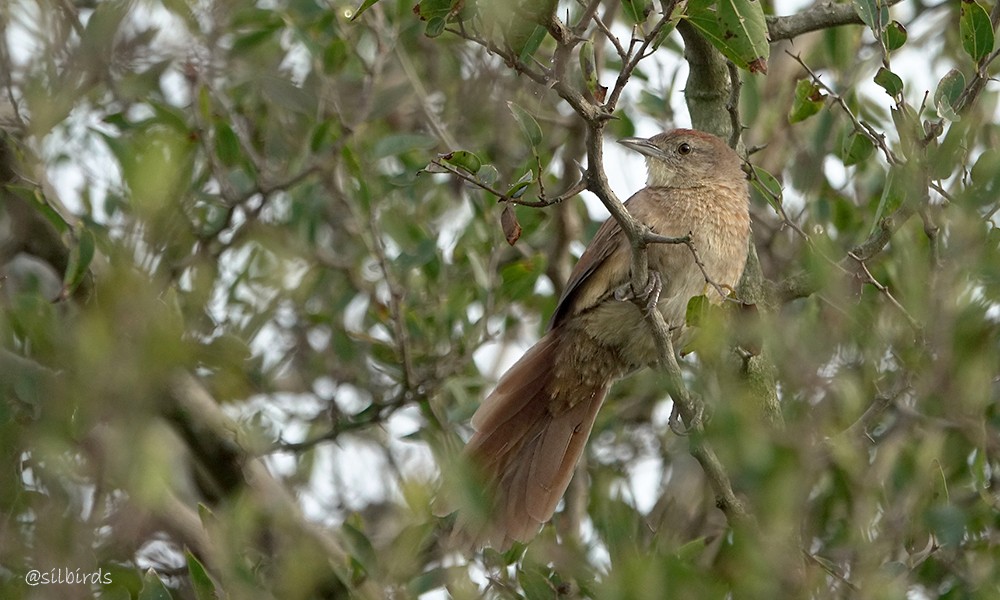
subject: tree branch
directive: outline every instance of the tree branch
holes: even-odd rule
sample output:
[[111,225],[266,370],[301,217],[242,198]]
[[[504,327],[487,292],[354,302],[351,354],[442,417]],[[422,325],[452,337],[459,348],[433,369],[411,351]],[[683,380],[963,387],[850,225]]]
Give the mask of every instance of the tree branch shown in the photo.
[[[767,16],[766,20],[768,31],[768,37],[771,42],[790,39],[802,34],[823,29],[850,24],[863,24],[852,3],[841,3],[825,2],[795,14],[786,16]],[[898,3],[901,0],[890,0],[886,3],[890,6]]]
[[[285,486],[272,476],[265,465],[244,446],[241,426],[222,412],[218,404],[201,384],[190,374],[183,372],[174,377],[168,393],[175,406],[174,419],[182,421],[215,444],[221,444],[240,457],[241,473],[247,489],[256,500],[259,506],[284,520],[290,520],[300,534],[318,544],[333,563],[340,579],[350,586],[351,558],[337,539],[322,527],[306,519],[296,501]],[[372,583],[365,582],[353,589],[362,598],[376,599],[382,596]]]

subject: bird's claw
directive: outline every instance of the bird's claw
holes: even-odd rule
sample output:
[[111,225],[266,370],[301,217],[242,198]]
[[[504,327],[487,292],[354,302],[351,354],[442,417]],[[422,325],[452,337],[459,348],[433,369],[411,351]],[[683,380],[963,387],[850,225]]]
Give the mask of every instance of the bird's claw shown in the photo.
[[625,283],[614,291],[614,299],[621,301],[631,301],[644,308],[646,312],[652,311],[658,303],[662,287],[662,278],[659,272],[651,269],[648,274],[646,287],[639,293],[637,294],[630,283]]

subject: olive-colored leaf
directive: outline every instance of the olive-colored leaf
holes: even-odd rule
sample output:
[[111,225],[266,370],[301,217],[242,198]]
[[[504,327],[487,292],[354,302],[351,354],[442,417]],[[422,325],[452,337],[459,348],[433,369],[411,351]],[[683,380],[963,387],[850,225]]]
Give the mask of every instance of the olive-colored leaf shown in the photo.
[[899,136],[901,149],[904,155],[908,158],[912,158],[918,147],[918,139],[923,136],[923,130],[920,124],[920,121],[915,109],[908,104],[904,104],[897,108],[892,108],[890,111],[893,123]]
[[[585,89],[592,98],[597,99],[599,87],[600,87],[597,73],[595,53],[593,44],[589,39],[581,44],[579,52],[579,61]],[[603,102],[603,97],[598,100]]]
[[853,0],[855,11],[866,25],[872,30],[879,40],[882,36],[882,32],[889,22],[889,8],[885,0]]
[[478,173],[482,166],[482,161],[477,155],[471,152],[463,150],[460,150],[441,155],[441,159],[472,174]]
[[869,231],[869,235],[875,232],[879,225],[883,217],[893,211],[901,205],[905,198],[906,194],[906,175],[899,168],[894,168],[888,173]]
[[64,293],[72,293],[82,281],[87,273],[95,253],[95,237],[89,229],[83,229],[80,234],[78,243],[70,250],[68,263],[64,275]]
[[700,325],[706,317],[710,308],[710,304],[706,296],[702,295],[691,297],[686,305],[685,322],[688,326],[696,327]]
[[891,96],[895,97],[901,93],[903,89],[903,81],[899,76],[882,66],[877,72],[874,78],[874,82],[885,90]]
[[956,69],[952,69],[940,80],[934,94],[934,102],[939,115],[952,121],[959,121],[960,117],[957,113],[959,108],[958,104],[965,87],[966,81],[964,75]]
[[453,8],[452,4],[452,0],[423,0],[415,5],[412,10],[415,15],[422,21],[428,21],[439,17],[446,20]]
[[190,582],[195,594],[196,600],[213,600],[218,597],[216,591],[214,584],[206,569],[190,550],[186,550],[185,554]]
[[147,570],[143,580],[143,586],[141,591],[138,596],[138,600],[171,600],[172,597],[168,589],[154,570],[151,568]]
[[477,180],[487,186],[492,186],[499,178],[499,173],[495,166],[488,164],[487,165],[483,165],[477,174]]
[[992,24],[988,13],[982,6],[973,0],[962,0],[960,10],[960,34],[963,46],[967,54],[977,63],[983,60],[993,49],[995,40]]
[[690,24],[700,31],[713,45],[736,65],[753,73],[766,73],[769,53],[766,24],[760,4],[757,0],[721,0],[717,6],[712,2],[705,0],[689,1],[685,17]]
[[507,197],[514,199],[520,198],[525,192],[528,186],[535,180],[533,170],[529,169],[518,181],[511,185],[506,194]]
[[392,156],[397,156],[413,150],[427,150],[433,148],[437,143],[436,139],[426,135],[415,133],[397,133],[380,137],[375,143],[371,151],[372,157],[377,159]]
[[745,61],[750,72],[766,74],[769,54],[769,41],[767,35],[767,28],[762,7],[758,0],[720,0],[718,7],[718,15],[723,37]]
[[797,82],[792,106],[790,109],[788,117],[789,123],[796,123],[804,120],[815,114],[821,110],[824,104],[825,96],[818,85],[810,79],[802,79]]
[[380,0],[364,0],[358,8],[351,17],[350,20],[353,21],[360,17],[363,13],[376,4]]
[[372,573],[378,563],[377,553],[369,539],[362,530],[349,520],[342,525],[341,531],[343,538],[351,553],[352,559],[357,560],[357,565],[366,573]]
[[934,533],[941,546],[957,548],[966,535],[966,515],[962,510],[952,504],[948,504],[930,508],[925,515],[925,521]]
[[544,274],[544,256],[536,253],[530,257],[521,259],[507,264],[500,268],[502,293],[505,298],[516,300],[528,297],[532,295],[539,277]]
[[513,47],[521,62],[528,62],[541,45],[547,34],[547,29],[540,25],[535,25],[531,30],[529,34],[525,39],[523,43]]
[[905,27],[900,22],[893,20],[886,29],[884,39],[886,50],[891,52],[900,48],[906,43],[908,35]]
[[845,166],[855,165],[865,161],[874,153],[874,143],[867,136],[853,130],[850,134],[845,137],[841,149],[840,157]]
[[652,9],[652,4],[651,0],[622,0],[622,8],[626,18],[629,23],[636,24],[644,22]]
[[444,31],[446,24],[446,18],[437,16],[429,19],[427,22],[424,33],[428,37],[432,38],[440,36]]
[[512,101],[508,101],[507,104],[518,124],[524,133],[532,147],[538,147],[542,141],[542,131],[534,117],[524,109]]
[[782,210],[781,203],[783,192],[780,181],[773,175],[761,167],[753,166],[753,173],[752,184],[779,215]]
[[220,121],[216,125],[215,140],[215,150],[221,163],[230,168],[239,162],[241,156],[240,143],[233,129],[226,122]]
[[542,600],[556,597],[558,595],[552,583],[546,578],[544,574],[533,568],[518,571],[518,580],[521,585],[526,600]]
[[967,186],[965,196],[975,205],[984,205],[994,202],[1000,193],[1000,150],[991,148],[984,151],[977,159],[970,172],[972,184]]

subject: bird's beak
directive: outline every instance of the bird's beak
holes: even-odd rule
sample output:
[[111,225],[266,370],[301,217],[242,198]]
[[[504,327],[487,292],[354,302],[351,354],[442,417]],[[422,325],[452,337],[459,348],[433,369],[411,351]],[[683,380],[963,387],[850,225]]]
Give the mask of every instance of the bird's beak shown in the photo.
[[662,159],[665,158],[663,152],[648,139],[635,137],[619,139],[618,143],[641,154],[649,157]]

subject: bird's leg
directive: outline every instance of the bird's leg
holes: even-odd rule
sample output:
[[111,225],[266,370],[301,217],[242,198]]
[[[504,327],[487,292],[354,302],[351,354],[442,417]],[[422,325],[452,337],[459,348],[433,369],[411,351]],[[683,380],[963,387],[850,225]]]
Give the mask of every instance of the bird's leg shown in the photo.
[[614,299],[621,301],[630,301],[645,309],[646,313],[652,311],[658,303],[662,287],[662,278],[660,273],[655,270],[649,270],[648,273],[646,286],[640,293],[636,293],[630,283],[626,283],[617,288],[614,292]]

